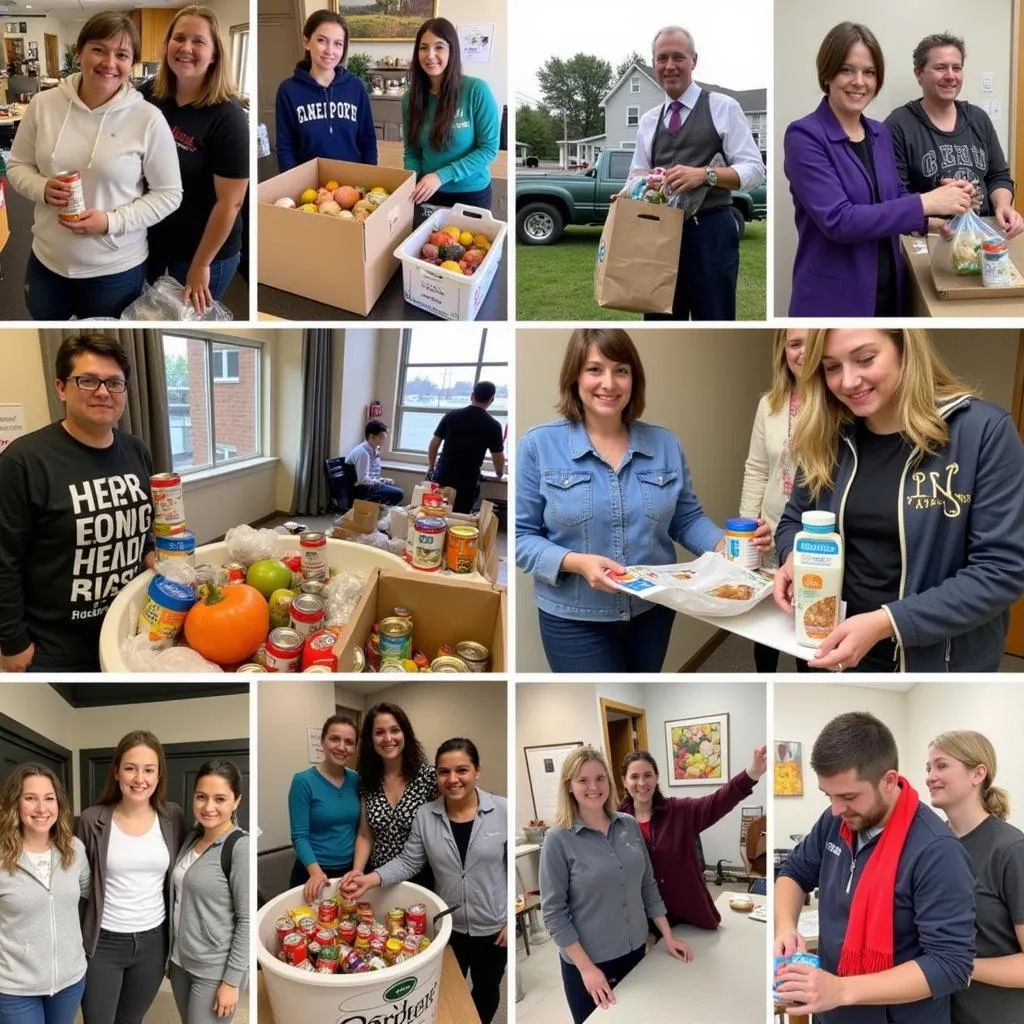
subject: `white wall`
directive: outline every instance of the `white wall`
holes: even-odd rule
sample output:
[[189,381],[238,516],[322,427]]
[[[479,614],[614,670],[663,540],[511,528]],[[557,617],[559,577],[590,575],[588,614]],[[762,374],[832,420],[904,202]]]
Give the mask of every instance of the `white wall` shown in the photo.
[[[58,75],[64,64],[64,44],[75,42],[80,25],[73,28],[58,21],[54,16],[30,16],[19,7],[12,14],[0,17],[0,38],[24,39],[26,58],[28,54],[29,44],[34,41],[37,45],[40,73],[44,78],[48,73],[44,35],[49,34],[56,35],[58,40],[58,66],[56,70]],[[1,31],[7,22],[25,22],[27,31],[23,33],[8,33]],[[0,45],[0,53],[5,52]]]
[[[335,438],[336,454],[346,456],[357,445],[363,441],[369,403],[376,398],[392,410],[384,415],[389,426],[394,426],[393,399],[385,399],[378,391],[378,369],[381,362],[380,355],[381,335],[397,338],[398,331],[380,331],[368,328],[350,328],[343,331],[343,342],[339,347],[343,355],[340,384],[340,390],[336,390],[335,412],[337,419]],[[391,391],[393,397],[395,370],[393,366]]]
[[[854,10],[842,0],[788,0],[775,4],[775,60],[772,98],[773,144],[771,181],[775,268],[775,315],[787,315],[796,242],[792,201],[783,170],[783,137],[788,124],[814,110],[823,95],[817,85],[816,54],[823,38],[834,25],[849,19],[865,24],[876,34],[885,59],[885,78],[882,91],[865,113],[873,119],[884,120],[893,109],[921,95],[913,73],[912,52],[917,43],[928,34],[947,31],[966,39],[965,82],[959,98],[978,104],[988,99],[1001,102],[1001,118],[992,120],[1005,153],[1016,110],[1010,74],[1013,47],[1012,14],[1019,0],[976,0],[967,6],[957,0],[914,0],[896,5],[888,0],[863,0]],[[992,93],[981,92],[983,71],[995,73]]]
[[74,709],[54,690],[46,682],[20,683],[0,682],[0,712],[70,751],[75,749]]
[[0,364],[5,368],[0,377],[0,404],[22,404],[24,408],[25,431],[29,432],[47,425],[50,421],[47,400],[47,390],[52,387],[53,367],[44,368],[39,347],[38,332],[34,329],[11,327],[0,331]]

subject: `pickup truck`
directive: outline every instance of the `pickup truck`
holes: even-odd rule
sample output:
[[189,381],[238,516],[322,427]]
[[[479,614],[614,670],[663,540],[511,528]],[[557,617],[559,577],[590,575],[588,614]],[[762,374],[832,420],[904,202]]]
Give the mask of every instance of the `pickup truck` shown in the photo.
[[[553,244],[560,239],[566,225],[603,225],[610,208],[611,196],[623,189],[634,152],[623,149],[606,149],[599,154],[596,164],[584,172],[550,172],[516,176],[516,229],[518,241],[528,245]],[[761,185],[749,191],[732,191],[732,212],[742,239],[747,221],[765,219],[767,211],[766,187]]]

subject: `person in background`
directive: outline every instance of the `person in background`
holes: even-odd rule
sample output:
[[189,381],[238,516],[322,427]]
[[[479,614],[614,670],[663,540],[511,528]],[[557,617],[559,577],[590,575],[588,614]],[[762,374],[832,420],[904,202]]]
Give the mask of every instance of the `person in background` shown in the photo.
[[898,173],[892,139],[886,126],[862,113],[882,89],[885,61],[875,35],[866,26],[845,21],[828,31],[817,54],[817,79],[824,96],[815,111],[787,126],[784,138],[784,167],[795,209],[797,242],[789,316],[883,316],[900,314],[904,308],[904,266],[899,247],[899,235],[925,232],[928,218],[965,213],[971,206],[971,184],[951,181],[919,195],[908,193]]
[[236,765],[229,760],[217,759],[202,764],[196,776],[193,804],[196,827],[186,839],[172,871],[172,881],[169,977],[182,1024],[212,1024],[216,1021],[231,1021],[236,1013],[240,991],[246,987],[249,963],[249,836],[237,826],[236,813],[242,797],[242,777]]
[[[657,672],[662,670],[675,617],[675,611],[617,590],[606,580],[608,572],[623,572],[624,563],[654,565],[675,563],[674,540],[696,554],[724,550],[724,531],[706,516],[695,493],[680,442],[669,430],[640,421],[645,405],[646,376],[637,349],[625,330],[586,327],[573,332],[564,354],[559,384],[561,419],[529,429],[520,441],[517,464],[516,559],[519,568],[532,575],[546,660],[554,672]],[[767,524],[760,523],[754,542],[763,552],[772,544]]]
[[154,467],[148,450],[141,440],[115,428],[125,409],[132,365],[117,339],[88,333],[64,339],[55,358],[56,392],[65,407],[64,419],[15,439],[0,455],[0,668],[8,672],[42,671],[91,672],[99,671],[99,638],[103,618],[118,590],[155,561],[151,531],[153,515],[150,482]]
[[472,998],[482,1024],[490,1024],[500,1003],[500,984],[507,964],[507,847],[508,831],[507,800],[479,788],[480,760],[476,744],[465,738],[452,738],[441,744],[434,759],[440,797],[418,808],[410,837],[399,855],[369,874],[354,877],[344,890],[349,899],[359,900],[369,888],[394,885],[410,879],[429,862],[435,879],[437,894],[451,907],[455,907],[450,943],[464,976],[471,975]]
[[[973,188],[973,204],[980,216],[991,216],[1009,239],[1024,231],[1024,218],[1014,207],[1014,182],[990,116],[979,106],[957,99],[963,85],[965,47],[963,39],[947,32],[926,36],[913,51],[914,74],[922,90],[922,97],[893,110],[884,121],[892,136],[898,173],[907,191],[924,194],[951,179],[967,181]],[[929,230],[945,230],[945,221],[934,217],[929,222]]]
[[122,738],[116,748],[106,783],[98,802],[81,813],[75,832],[84,844],[91,871],[92,891],[83,916],[83,936],[89,961],[82,1007],[84,1024],[141,1024],[158,991],[168,962],[171,874],[187,830],[182,808],[166,801],[166,768],[163,747],[150,731],[133,731]]
[[[807,332],[803,327],[775,330],[772,353],[772,382],[769,391],[762,395],[757,406],[744,473],[740,502],[740,516],[766,521],[773,538],[779,520],[792,493],[797,469],[791,450],[791,436],[800,405],[797,383]],[[767,645],[754,642],[755,671],[762,673],[777,672],[779,651]],[[777,567],[777,557],[773,547],[762,555],[762,566]]]
[[[60,81],[59,87],[35,94],[19,125],[11,151],[8,174],[12,187],[35,204],[32,248],[26,269],[25,300],[31,318],[38,320],[118,316],[141,292],[146,279],[147,229],[168,217],[182,202],[181,176],[172,132],[162,117],[131,85],[130,77],[140,49],[138,32],[127,13],[110,11],[93,14],[79,32],[76,49],[81,70]],[[73,187],[59,175],[78,170],[86,208],[73,220],[60,220],[58,215],[68,207]]]
[[664,952],[685,963],[694,957],[689,945],[673,936],[642,834],[634,818],[614,810],[610,772],[602,752],[584,745],[572,751],[562,762],[555,824],[545,835],[540,857],[540,885],[544,923],[558,947],[563,986],[574,1024],[590,1019],[595,1006],[606,1008],[616,1001],[612,990],[644,958],[649,918],[662,937]]
[[1011,606],[1024,594],[1024,447],[1010,413],[981,399],[950,372],[924,330],[858,328],[809,331],[800,376],[801,407],[792,435],[792,449],[801,473],[775,533],[780,568],[775,577],[775,603],[793,615],[793,544],[805,510],[833,511],[843,540],[845,619],[827,636],[807,665],[813,669],[876,671],[996,671],[1003,656]]
[[989,739],[978,732],[962,730],[943,733],[929,744],[926,782],[933,806],[943,812],[970,859],[977,884],[975,891],[975,955],[970,987],[953,993],[951,1024],[1005,1024],[1020,1015],[1024,999],[1024,832],[1007,822],[1010,809],[1007,791],[995,785],[996,753]]
[[304,885],[303,897],[308,902],[314,902],[331,877],[340,878],[352,869],[356,833],[360,820],[359,775],[347,766],[358,743],[358,731],[355,721],[347,714],[336,714],[325,720],[321,731],[322,761],[294,775],[289,791],[288,804],[291,839],[296,856],[289,883],[290,887]]
[[367,422],[364,431],[364,441],[350,452],[346,460],[355,469],[357,480],[353,493],[355,498],[377,502],[384,505],[397,505],[403,501],[403,490],[395,485],[393,479],[381,476],[381,465],[380,452],[387,436],[388,427],[382,420],[373,419]]
[[974,879],[966,852],[936,813],[919,801],[918,794],[898,770],[898,750],[892,732],[872,714],[851,711],[830,721],[815,740],[810,761],[820,787],[831,803],[779,870],[775,886],[775,957],[785,957],[808,948],[797,927],[807,894],[818,890],[818,969],[807,964],[785,964],[776,973],[776,1001],[813,1017],[816,1024],[868,1024],[887,1019],[907,1024],[948,1024],[951,994],[968,986],[974,954]]
[[485,453],[490,450],[495,473],[499,479],[503,478],[505,465],[503,434],[500,423],[486,411],[493,405],[496,392],[495,385],[488,381],[478,381],[474,387],[469,406],[445,413],[436,428],[428,446],[428,462],[427,477],[444,487],[452,487],[457,491],[453,509],[455,513],[471,513],[479,492],[479,479]]
[[248,119],[234,84],[224,39],[215,13],[207,7],[191,5],[179,11],[167,29],[164,52],[156,78],[142,85],[141,94],[160,109],[172,130],[177,146],[184,194],[181,206],[169,217],[149,229],[149,280],[154,281],[166,271],[184,286],[183,300],[202,314],[224,294],[240,263],[242,230],[240,213],[249,183],[249,142]]
[[278,169],[283,172],[317,157],[373,165],[377,164],[377,141],[369,96],[363,81],[346,69],[349,40],[347,25],[342,15],[322,8],[307,18],[302,31],[305,56],[296,66],[292,76],[279,86],[276,99],[276,146]]
[[500,109],[486,81],[462,74],[460,41],[454,25],[445,18],[430,18],[422,24],[416,34],[409,87],[401,97],[404,146],[403,166],[418,175],[412,201],[448,208],[458,203],[490,210],[492,197],[489,167],[498,154],[500,130]]
[[617,810],[635,818],[645,841],[670,925],[685,923],[704,929],[716,929],[721,920],[704,880],[697,854],[697,844],[700,833],[719,821],[752,793],[755,785],[767,770],[767,748],[763,746],[754,750],[751,765],[708,796],[697,798],[666,798],[660,790],[657,764],[650,752],[639,750],[627,754],[622,766],[623,783],[627,793]]
[[[355,846],[353,869],[342,878],[342,888],[368,869],[373,870],[400,855],[409,839],[417,812],[421,806],[438,798],[437,778],[434,766],[429,763],[404,710],[395,703],[382,702],[373,706],[364,716],[359,750],[361,815]],[[433,889],[433,876],[428,865],[408,880]]]
[[0,1024],[73,1024],[85,989],[86,962],[79,916],[79,904],[90,894],[90,871],[83,843],[72,834],[72,808],[56,775],[50,768],[31,762],[13,767],[0,792]]

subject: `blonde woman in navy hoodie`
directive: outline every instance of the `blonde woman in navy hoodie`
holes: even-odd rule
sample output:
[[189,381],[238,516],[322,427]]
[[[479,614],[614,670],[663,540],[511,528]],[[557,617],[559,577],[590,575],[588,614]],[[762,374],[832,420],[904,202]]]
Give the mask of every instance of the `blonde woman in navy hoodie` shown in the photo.
[[368,164],[377,164],[377,143],[369,96],[361,79],[347,71],[344,66],[348,51],[349,37],[345,18],[329,10],[319,10],[310,15],[303,28],[303,44],[306,54],[290,78],[279,86],[276,102],[276,142],[278,166],[281,172],[314,158],[325,158]]
[[72,834],[70,805],[57,777],[48,767],[30,763],[15,767],[0,792],[0,1024],[73,1024],[85,987],[86,961],[79,917],[79,902],[90,894],[90,870],[83,843]]

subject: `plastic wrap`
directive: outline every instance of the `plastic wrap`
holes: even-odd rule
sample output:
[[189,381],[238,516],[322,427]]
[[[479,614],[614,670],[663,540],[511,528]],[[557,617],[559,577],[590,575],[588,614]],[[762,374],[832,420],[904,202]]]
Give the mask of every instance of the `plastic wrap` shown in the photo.
[[229,560],[241,562],[246,565],[250,565],[254,562],[266,559],[279,559],[281,548],[280,540],[284,535],[273,529],[255,529],[245,523],[227,531],[224,541],[228,551]]
[[183,302],[184,288],[178,281],[169,275],[161,276],[153,285],[146,284],[138,298],[121,313],[121,320],[144,321],[232,321],[233,317],[229,309],[218,301],[214,301],[203,315],[198,314],[192,304]]
[[155,573],[171,581],[190,587],[195,585],[197,578],[196,569],[190,562],[180,557],[158,558],[155,565]]
[[982,249],[984,242],[991,239],[1002,240],[1001,235],[972,211],[950,218],[948,225],[952,233],[952,239],[943,239],[936,247],[941,259],[948,260],[950,268],[958,275],[980,275],[982,264]]
[[342,626],[347,623],[360,597],[368,574],[343,570],[331,578],[324,590],[323,597],[325,609],[325,626]]
[[208,661],[195,651],[185,646],[175,646],[167,647],[160,642],[156,643],[150,641],[146,635],[141,633],[124,639],[120,645],[120,654],[129,672],[158,673],[222,673],[221,667]]

